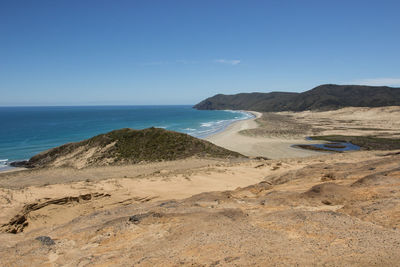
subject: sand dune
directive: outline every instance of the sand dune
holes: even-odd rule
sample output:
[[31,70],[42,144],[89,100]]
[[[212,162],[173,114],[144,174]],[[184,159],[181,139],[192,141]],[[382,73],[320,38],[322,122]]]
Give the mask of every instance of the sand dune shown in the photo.
[[[208,265],[230,265],[263,266],[267,263],[274,266],[301,265],[344,265],[348,266],[383,265],[392,266],[399,261],[400,224],[398,199],[400,175],[398,164],[400,154],[381,152],[356,152],[303,159],[291,159],[275,161],[260,160],[238,163],[217,163],[213,166],[199,168],[184,176],[179,172],[152,174],[139,179],[126,178],[45,186],[34,186],[18,190],[2,189],[2,199],[15,197],[9,204],[2,200],[2,208],[11,220],[2,219],[5,224],[2,228],[2,232],[22,228],[19,234],[0,233],[1,247],[0,254],[3,266],[46,265],[112,265],[123,266],[130,264],[142,266]],[[25,214],[27,225],[23,227],[15,223],[11,226],[12,219]],[[40,236],[49,236],[54,242],[53,246],[34,239]],[[27,214],[27,208],[22,203],[32,208]]]
[[[195,158],[146,164],[75,169],[69,168],[52,168],[4,173],[0,174],[0,266],[129,266],[290,266],[396,266],[400,260],[400,166],[400,150],[384,151],[365,151],[342,153],[324,153],[295,149],[289,146],[313,132],[330,133],[340,126],[349,130],[340,130],[348,134],[360,126],[368,129],[356,129],[353,133],[387,132],[387,137],[395,137],[400,120],[399,109],[391,107],[383,109],[348,109],[317,113],[282,113],[265,115],[271,120],[242,121],[230,126],[228,130],[208,139],[213,142],[251,156],[264,156],[277,159],[268,160],[261,158],[229,160],[225,159]],[[363,120],[363,112],[370,114]]]

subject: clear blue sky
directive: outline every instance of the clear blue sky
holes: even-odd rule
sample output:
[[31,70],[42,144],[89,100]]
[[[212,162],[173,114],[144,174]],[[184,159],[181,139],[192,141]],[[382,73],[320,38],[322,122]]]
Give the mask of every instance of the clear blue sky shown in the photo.
[[286,91],[304,91],[323,83],[362,84],[400,86],[400,1],[368,0],[303,1],[203,0],[161,1],[85,0],[0,0],[0,105],[69,105],[92,104],[194,104],[206,97],[219,93]]

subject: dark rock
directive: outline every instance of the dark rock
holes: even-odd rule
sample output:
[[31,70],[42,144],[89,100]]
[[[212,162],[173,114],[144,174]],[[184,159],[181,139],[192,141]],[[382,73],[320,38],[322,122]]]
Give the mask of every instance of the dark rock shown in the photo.
[[177,207],[177,201],[171,200],[172,201],[167,201],[162,203],[159,205],[160,207],[169,208]]
[[210,267],[216,266],[220,265],[220,260],[219,260],[212,262],[210,265]]
[[142,219],[148,216],[149,215],[143,214],[137,214],[129,217],[129,221],[134,223],[135,224],[139,224]]
[[260,164],[254,167],[255,168],[260,168],[266,165],[264,164]]
[[40,241],[43,245],[52,246],[50,245],[55,245],[55,244],[54,240],[47,236],[41,236],[37,237],[34,239]]
[[336,178],[334,174],[332,173],[326,173],[328,174],[324,174],[321,179],[321,181],[323,181],[336,180]]
[[326,205],[332,205],[332,203],[330,201],[326,200],[322,200],[321,202]]
[[261,156],[256,156],[258,157],[254,157],[254,159],[259,160],[271,160],[269,158]]
[[158,218],[162,217],[162,214],[153,212],[147,212],[149,213],[137,214],[129,217],[129,222],[131,222],[135,224],[139,224],[142,220],[148,217],[154,217]]
[[234,257],[231,256],[224,258],[225,262],[229,263],[234,261],[240,259],[240,257]]
[[28,161],[26,160],[22,161],[14,161],[8,164],[11,166],[14,167],[28,167]]

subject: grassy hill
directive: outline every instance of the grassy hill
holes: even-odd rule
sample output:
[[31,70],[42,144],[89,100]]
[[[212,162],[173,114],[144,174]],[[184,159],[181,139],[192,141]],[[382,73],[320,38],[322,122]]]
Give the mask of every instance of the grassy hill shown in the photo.
[[158,128],[150,128],[142,130],[136,130],[125,128],[96,136],[92,138],[79,142],[66,144],[43,152],[36,155],[29,160],[27,164],[28,167],[69,167],[82,168],[92,166],[99,166],[129,164],[143,162],[153,162],[167,160],[174,160],[186,158],[194,156],[199,157],[229,158],[232,157],[245,157],[238,153],[230,151],[203,140],[185,134]]
[[400,88],[370,86],[350,85],[343,85],[325,84],[302,93],[277,92],[265,93],[244,93],[233,95],[225,95],[219,94],[206,99],[194,106],[194,108],[202,110],[216,109],[217,110],[227,109],[238,110],[251,110],[265,112],[294,111],[315,110],[330,110],[345,107],[367,107],[396,106],[400,105]]

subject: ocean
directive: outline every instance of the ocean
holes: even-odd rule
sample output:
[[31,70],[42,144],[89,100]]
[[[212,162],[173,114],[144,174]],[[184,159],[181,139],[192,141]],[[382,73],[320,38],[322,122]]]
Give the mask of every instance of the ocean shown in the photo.
[[233,122],[239,120],[247,119],[254,116],[250,113],[238,111],[224,111],[196,110],[189,106],[70,106],[66,107],[0,107],[0,170],[6,170],[8,162],[28,159],[39,152],[70,142],[75,142],[117,129],[124,128],[142,129],[150,127],[157,127],[185,133],[200,138],[219,132]]

